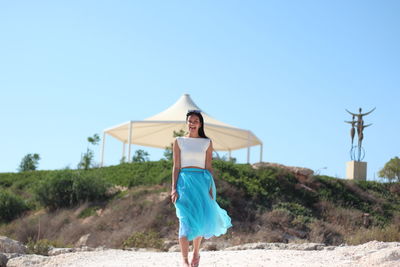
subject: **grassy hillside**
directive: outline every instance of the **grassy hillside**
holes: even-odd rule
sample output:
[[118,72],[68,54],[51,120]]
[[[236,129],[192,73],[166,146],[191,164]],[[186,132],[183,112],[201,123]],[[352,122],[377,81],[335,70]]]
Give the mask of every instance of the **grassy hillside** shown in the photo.
[[[0,195],[12,195],[16,197],[14,206],[23,205],[19,217],[11,221],[3,218],[0,228],[0,233],[23,241],[43,239],[62,245],[74,245],[84,234],[90,234],[87,244],[93,246],[105,245],[111,247],[136,246],[146,246],[159,247],[163,240],[176,240],[178,226],[174,206],[170,203],[169,196],[171,173],[171,162],[163,160],[157,162],[129,163],[84,171],[78,170],[38,171],[22,173],[0,173]],[[227,235],[215,239],[235,245],[244,242],[296,242],[311,241],[332,244],[348,243],[356,244],[375,239],[385,241],[400,241],[400,183],[389,184],[365,181],[352,181],[323,176],[297,177],[283,169],[271,167],[256,169],[247,164],[237,164],[221,161],[213,161],[217,188],[217,201],[228,211],[234,225]],[[74,201],[68,199],[69,207],[45,206],[43,198],[53,194],[57,199],[69,194]],[[91,192],[102,196],[96,197],[86,193],[92,186],[103,189]],[[0,196],[0,209],[6,210],[7,201],[2,202]],[[57,200],[53,198],[48,199],[53,203]],[[63,180],[62,184],[56,182]]]

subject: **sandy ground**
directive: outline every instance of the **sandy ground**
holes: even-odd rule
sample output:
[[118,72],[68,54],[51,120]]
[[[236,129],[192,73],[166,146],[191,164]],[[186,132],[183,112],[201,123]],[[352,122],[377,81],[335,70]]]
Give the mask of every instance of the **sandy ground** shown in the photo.
[[[400,266],[400,242],[395,242],[387,243],[381,242],[374,241],[358,246],[345,246],[315,251],[285,250],[250,250],[228,251],[201,251],[201,266],[213,266],[224,267],[233,266],[237,267],[264,266],[321,266],[326,267],[330,266],[334,267],[343,266]],[[6,266],[30,266],[34,267],[38,266],[49,267],[60,266],[93,267],[108,266],[112,267],[137,266],[152,266],[156,267],[177,266],[182,266],[180,253],[176,252],[139,252],[111,249],[102,251],[80,252],[63,254],[55,256],[48,257],[32,255],[11,259]]]

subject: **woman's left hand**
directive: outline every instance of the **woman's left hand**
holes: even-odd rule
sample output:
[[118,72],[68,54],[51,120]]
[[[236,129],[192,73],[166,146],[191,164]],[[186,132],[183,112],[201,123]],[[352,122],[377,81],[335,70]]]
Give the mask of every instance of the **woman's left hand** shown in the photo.
[[176,190],[177,189],[173,189],[171,192],[171,200],[175,205],[177,198],[178,200],[178,194]]

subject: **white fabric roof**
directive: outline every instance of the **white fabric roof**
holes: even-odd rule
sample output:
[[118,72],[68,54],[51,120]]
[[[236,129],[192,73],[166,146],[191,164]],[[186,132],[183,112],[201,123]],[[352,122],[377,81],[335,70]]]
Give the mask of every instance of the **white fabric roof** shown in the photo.
[[[104,133],[112,136],[122,142],[129,143],[129,129],[131,123],[131,144],[161,148],[165,148],[171,144],[174,140],[173,131],[178,131],[182,129],[186,131],[186,114],[188,110],[196,109],[201,110],[193,101],[188,94],[184,94],[179,98],[177,102],[165,110],[153,116],[141,121],[130,121],[104,130]],[[234,150],[263,144],[251,131],[235,127],[217,120],[206,113],[202,111],[204,122],[204,129],[207,136],[212,139],[214,150],[225,151]]]

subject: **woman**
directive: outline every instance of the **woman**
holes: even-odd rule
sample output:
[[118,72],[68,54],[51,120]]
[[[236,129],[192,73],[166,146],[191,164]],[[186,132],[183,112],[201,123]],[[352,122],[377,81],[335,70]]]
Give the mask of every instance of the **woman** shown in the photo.
[[204,120],[199,110],[191,110],[186,115],[186,121],[188,129],[188,135],[184,137],[177,137],[174,142],[173,147],[173,165],[171,199],[176,208],[176,213],[179,220],[179,240],[184,266],[189,266],[188,256],[189,242],[193,240],[193,256],[190,266],[195,267],[199,265],[200,258],[199,251],[201,243],[203,237],[207,239],[213,236],[218,236],[226,233],[227,229],[232,226],[231,220],[226,211],[220,208],[216,201],[216,190],[213,178],[212,159],[212,153],[213,149],[211,140],[204,134]]

